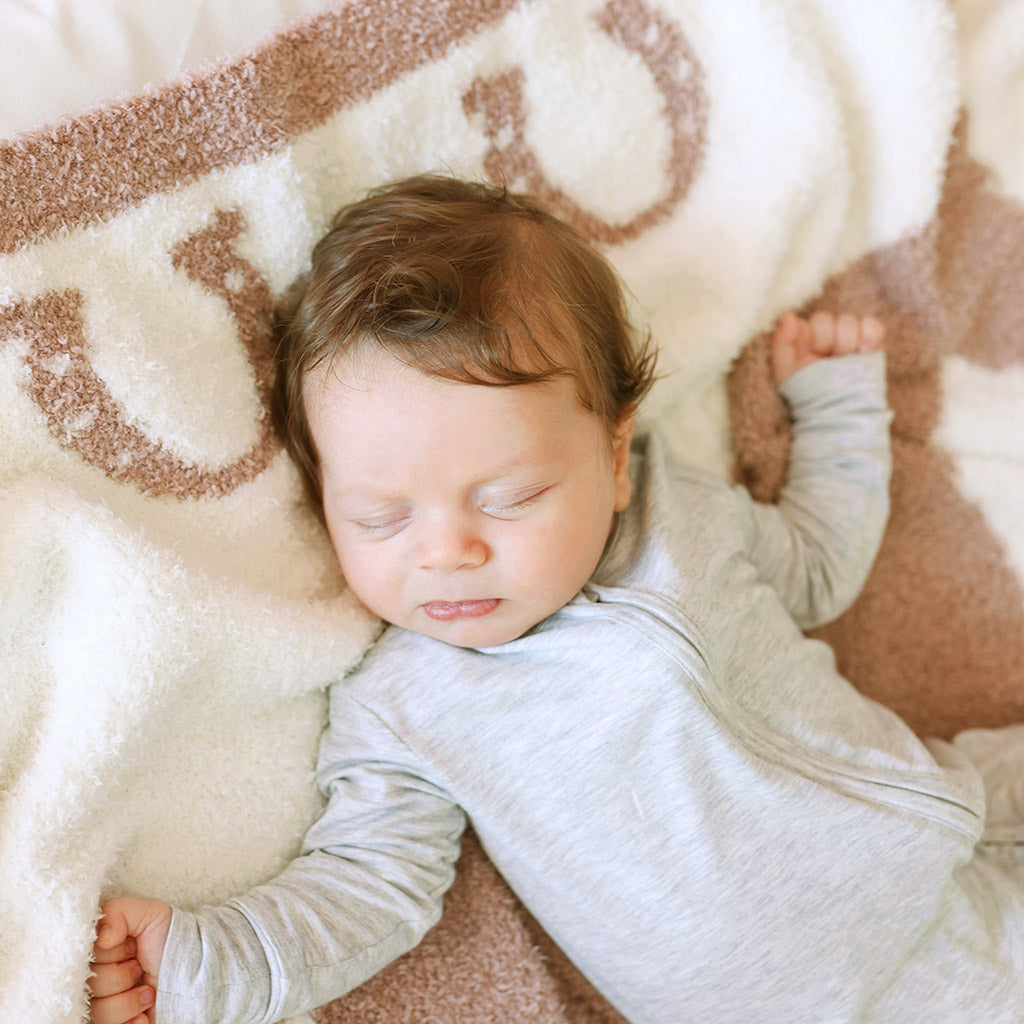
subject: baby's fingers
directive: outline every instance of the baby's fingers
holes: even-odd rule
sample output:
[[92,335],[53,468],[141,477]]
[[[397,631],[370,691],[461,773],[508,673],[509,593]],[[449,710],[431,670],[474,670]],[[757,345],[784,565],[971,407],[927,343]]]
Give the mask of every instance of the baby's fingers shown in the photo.
[[883,322],[874,317],[867,316],[860,323],[860,351],[865,352],[877,351],[883,345],[886,331]]
[[130,935],[124,942],[109,949],[104,949],[94,943],[92,959],[93,964],[105,964],[130,960],[136,956],[137,946],[135,938]]
[[771,339],[771,357],[776,383],[782,383],[798,369],[817,358],[811,349],[812,338],[808,323],[791,312],[786,312],[780,319]]
[[858,318],[850,314],[840,314],[835,321],[835,343],[831,354],[838,355],[853,354],[861,349],[861,323]]
[[837,340],[837,319],[834,314],[824,310],[817,310],[811,316],[808,321],[811,331],[811,346],[815,354],[820,357],[832,355],[835,351]]
[[135,959],[114,963],[93,965],[93,975],[89,981],[89,989],[93,998],[101,998],[124,992],[133,988],[142,978],[143,971],[141,966]]
[[147,1010],[152,1006],[155,996],[153,989],[146,985],[103,998],[94,998],[90,1006],[90,1019],[93,1024],[151,1024]]
[[130,926],[124,914],[118,908],[119,900],[113,899],[106,902],[101,909],[102,913],[97,929],[97,936],[93,948],[98,952],[112,952],[124,944],[130,936]]
[[885,332],[884,325],[875,317],[858,317],[848,313],[838,315],[819,309],[810,318],[809,323],[812,335],[812,347],[815,354],[821,357],[844,355],[860,352],[873,352],[881,347]]

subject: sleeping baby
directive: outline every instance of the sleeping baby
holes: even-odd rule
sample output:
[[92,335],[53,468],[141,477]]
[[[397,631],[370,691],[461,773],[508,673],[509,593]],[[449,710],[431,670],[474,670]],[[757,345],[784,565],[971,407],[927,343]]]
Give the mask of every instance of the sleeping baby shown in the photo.
[[281,330],[277,402],[282,433],[320,508],[348,585],[388,626],[356,671],[333,684],[317,774],[328,805],[280,876],[227,903],[190,912],[154,900],[120,897],[105,902],[94,954],[91,1013],[94,1024],[267,1024],[330,1002],[412,947],[439,917],[467,819],[512,890],[599,991],[632,1023],[1017,1022],[1024,1002],[1024,725],[923,742],[891,712],[858,694],[837,672],[831,650],[801,632],[838,616],[856,596],[875,557],[887,516],[890,462],[881,323],[869,317],[785,314],[772,335],[773,374],[793,416],[793,454],[781,500],[771,506],[675,460],[659,432],[635,429],[637,407],[654,380],[654,348],[629,322],[621,286],[607,262],[569,227],[523,195],[443,176],[420,176],[380,188],[339,213]]

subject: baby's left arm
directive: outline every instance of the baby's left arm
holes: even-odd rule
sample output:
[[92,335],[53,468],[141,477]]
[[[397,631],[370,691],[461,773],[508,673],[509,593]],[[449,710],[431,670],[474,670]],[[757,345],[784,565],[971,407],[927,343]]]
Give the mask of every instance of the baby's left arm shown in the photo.
[[839,616],[858,594],[876,555],[888,514],[888,485],[891,461],[888,428],[891,417],[885,399],[885,366],[881,348],[885,330],[876,319],[818,312],[806,320],[789,312],[782,317],[772,339],[772,364],[779,390],[791,408],[793,441],[786,481],[776,505],[757,505],[741,488],[740,499],[748,514],[749,553],[762,579],[773,586],[798,624],[806,630]]

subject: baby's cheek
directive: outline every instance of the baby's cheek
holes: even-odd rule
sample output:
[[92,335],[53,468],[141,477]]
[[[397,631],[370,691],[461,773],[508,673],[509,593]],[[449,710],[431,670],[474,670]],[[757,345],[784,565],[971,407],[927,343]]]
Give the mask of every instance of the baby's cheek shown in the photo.
[[339,553],[339,562],[344,577],[349,587],[362,603],[377,614],[387,618],[384,612],[385,599],[391,588],[388,575],[377,560],[361,552],[343,549]]
[[534,582],[536,593],[541,594],[550,614],[572,599],[588,580],[596,566],[599,555],[592,555],[592,545],[582,545],[578,537],[573,541],[566,540],[547,551],[543,560],[537,563]]

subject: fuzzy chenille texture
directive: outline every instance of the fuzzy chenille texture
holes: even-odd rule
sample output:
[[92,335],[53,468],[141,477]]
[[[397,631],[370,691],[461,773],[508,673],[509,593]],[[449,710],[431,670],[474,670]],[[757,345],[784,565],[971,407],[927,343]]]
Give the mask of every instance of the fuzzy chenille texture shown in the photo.
[[[492,177],[535,192],[609,253],[663,349],[663,378],[647,409],[686,458],[725,476],[732,466],[726,375],[735,356],[786,310],[821,296],[889,319],[896,469],[892,521],[863,600],[828,634],[853,680],[932,732],[1019,717],[1024,495],[1019,265],[1024,135],[1006,128],[1021,64],[1016,0],[888,0],[883,15],[862,0],[451,0],[349,0],[292,21],[289,3],[268,36],[176,76],[104,89],[110,98],[0,140],[0,921],[0,1007],[22,1024],[80,1022],[98,902],[113,892],[158,896],[188,907],[236,894],[280,871],[321,808],[312,775],[328,684],[358,662],[380,627],[354,603],[333,565],[329,544],[269,424],[269,315],[339,206],[382,180],[425,169]],[[334,1024],[411,1021],[601,1023],[617,1019],[518,905],[469,836],[444,919],[415,951],[319,1015]],[[740,466],[769,495],[785,451],[785,421],[754,357],[731,391]],[[143,40],[142,19],[168,17],[166,5],[137,3],[125,39]],[[51,76],[75,66],[68,61],[28,62]]]

